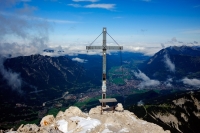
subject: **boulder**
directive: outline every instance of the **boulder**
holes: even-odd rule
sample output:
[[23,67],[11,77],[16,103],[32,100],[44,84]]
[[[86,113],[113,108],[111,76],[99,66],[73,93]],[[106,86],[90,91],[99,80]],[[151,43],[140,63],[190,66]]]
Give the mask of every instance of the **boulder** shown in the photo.
[[123,112],[124,110],[123,105],[120,103],[118,103],[115,109],[116,111]]
[[43,117],[40,123],[41,126],[46,126],[50,125],[54,123],[55,119],[53,115],[48,115],[44,117]]
[[63,111],[59,111],[57,115],[56,114],[56,119],[62,118],[64,114],[64,112]]
[[84,115],[81,110],[77,107],[76,106],[73,106],[69,107],[69,108],[65,110],[64,115],[66,117],[80,116],[84,116]]
[[90,109],[89,114],[89,115],[94,114],[100,114],[101,112],[101,106],[97,106],[97,107]]
[[63,132],[53,126],[43,126],[45,127],[41,127],[39,132],[37,133],[63,133]]
[[4,133],[19,133],[16,131],[9,131],[7,132],[1,132]]
[[32,133],[34,133],[39,131],[40,130],[38,126],[35,124],[28,124],[24,125],[22,124],[17,130],[17,132]]

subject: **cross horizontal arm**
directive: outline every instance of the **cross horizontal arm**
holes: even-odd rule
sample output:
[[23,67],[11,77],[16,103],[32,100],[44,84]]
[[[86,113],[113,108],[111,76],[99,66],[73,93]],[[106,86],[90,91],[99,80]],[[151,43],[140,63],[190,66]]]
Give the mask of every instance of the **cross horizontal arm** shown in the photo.
[[88,50],[93,49],[101,49],[102,51],[103,47],[101,46],[86,46],[87,51]]
[[102,49],[109,50],[123,50],[123,46],[104,46],[106,47],[102,46],[86,46],[87,51],[88,50],[95,49],[99,49],[104,50]]
[[106,49],[109,50],[123,50],[123,46],[106,46]]

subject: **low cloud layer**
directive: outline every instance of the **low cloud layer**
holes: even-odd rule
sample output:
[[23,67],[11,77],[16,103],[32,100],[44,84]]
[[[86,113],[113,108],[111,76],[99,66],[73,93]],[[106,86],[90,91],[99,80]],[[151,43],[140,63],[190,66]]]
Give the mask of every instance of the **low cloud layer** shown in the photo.
[[190,85],[196,87],[200,87],[200,80],[199,79],[195,79],[194,77],[194,79],[190,79],[186,77],[183,79],[182,78],[182,82],[187,85]]
[[172,62],[166,53],[164,56],[164,62],[166,66],[169,70],[169,71],[174,72],[175,72],[175,64],[173,63]]
[[135,52],[142,53],[145,55],[152,56],[157,52],[162,49],[159,47],[143,47],[139,46],[141,47],[137,46],[139,47],[135,46],[125,46],[127,45],[123,46],[124,50],[123,51]]
[[43,49],[47,47],[48,37],[49,28],[49,24],[47,22],[43,21],[39,21],[34,19],[33,12],[38,8],[31,6],[27,5],[29,4],[24,4],[23,7],[15,9],[12,14],[5,12],[4,13],[4,9],[9,10],[11,10],[18,4],[26,1],[18,0],[0,0],[1,5],[0,8],[0,72],[3,77],[7,82],[10,87],[20,93],[22,93],[21,87],[22,83],[22,80],[19,73],[14,72],[10,70],[5,69],[4,65],[4,60],[7,58],[21,56],[26,56],[34,54],[40,54]]
[[[20,0],[8,0],[4,1],[0,0],[1,2],[2,7],[4,7],[2,11],[2,9],[0,9],[0,55],[7,57],[7,56],[12,57],[22,56],[26,55],[39,54],[43,49],[47,47],[49,30],[51,30],[51,26],[49,25],[48,21],[35,19],[34,12],[37,8],[33,6],[29,6],[28,4],[24,4],[22,8],[16,8],[15,6],[20,3],[23,4],[24,1]],[[15,8],[15,9],[12,14],[4,11],[12,9]]]
[[165,47],[165,46],[162,42],[161,45],[162,49],[166,48]]
[[87,60],[82,59],[75,57],[77,58],[72,58],[73,61],[76,61],[81,63],[85,63]]
[[12,72],[11,70],[6,70],[3,65],[4,60],[1,56],[0,59],[0,71],[3,77],[7,82],[7,83],[12,89],[13,90],[14,90],[20,93],[21,94],[22,94],[21,85],[22,85],[22,81],[19,73]]
[[134,74],[137,78],[142,80],[142,82],[137,86],[142,89],[142,88],[152,86],[156,86],[160,85],[160,82],[157,80],[153,80],[151,79],[142,72],[139,70],[139,72],[134,72]]
[[164,83],[167,87],[172,87],[171,81],[172,83],[173,81],[173,79],[172,78],[168,78]]
[[137,106],[143,106],[144,104],[144,103],[141,99],[137,104]]
[[[100,0],[72,0],[72,1],[77,3],[72,3],[67,5],[70,6],[77,8],[81,7],[84,8],[98,8],[110,10],[115,8],[116,4],[112,4],[100,3],[96,4],[95,2],[98,2]],[[82,3],[80,2],[84,3],[82,2],[92,2],[92,4],[83,5],[79,4],[75,4],[78,3]]]

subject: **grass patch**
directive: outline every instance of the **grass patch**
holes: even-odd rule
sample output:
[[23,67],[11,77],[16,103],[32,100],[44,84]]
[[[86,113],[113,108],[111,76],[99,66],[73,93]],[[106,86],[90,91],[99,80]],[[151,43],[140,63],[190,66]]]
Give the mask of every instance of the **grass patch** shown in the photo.
[[150,90],[145,89],[147,90],[143,89],[139,90],[140,89],[134,89],[133,92],[133,94],[136,94],[148,92]]
[[19,122],[19,123],[12,127],[13,128],[16,130],[20,127],[19,126],[23,125],[22,124],[26,125],[27,124],[34,124],[39,125],[40,121],[40,119],[36,119],[32,121],[25,121],[23,120]]
[[[101,105],[99,101],[99,99],[103,98],[100,96],[97,97],[89,98],[81,102],[77,102],[73,105],[78,107],[82,110],[87,109],[88,111],[92,108],[98,106],[100,106]],[[122,99],[121,101],[121,96],[115,95],[109,95],[111,96],[107,96],[107,98],[112,98],[116,97],[114,98],[119,99],[118,103],[120,101],[121,103]]]
[[116,78],[112,80],[113,83],[119,85],[123,85],[125,83],[123,79],[121,78]]
[[59,111],[63,111],[63,112],[68,108],[66,107],[63,107],[59,108],[52,108],[48,110],[47,115],[53,115],[55,118],[56,116],[57,115]]
[[[87,100],[81,101],[81,102],[76,102],[74,105],[75,106],[79,107],[81,109],[87,106],[93,106],[91,104],[93,104],[96,105],[96,103],[100,102],[98,100],[101,99],[101,96],[99,96],[94,98],[88,98],[88,99],[86,99]],[[91,103],[91,104],[90,103]]]
[[120,70],[120,66],[114,66],[116,67],[112,67],[108,72],[109,75],[114,74],[112,73],[117,74],[122,74],[122,71]]

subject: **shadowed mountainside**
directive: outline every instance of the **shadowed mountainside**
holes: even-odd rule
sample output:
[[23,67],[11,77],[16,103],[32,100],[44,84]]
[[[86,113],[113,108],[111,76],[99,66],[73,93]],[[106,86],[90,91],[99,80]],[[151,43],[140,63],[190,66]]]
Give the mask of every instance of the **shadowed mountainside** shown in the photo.
[[152,57],[141,65],[140,65],[139,69],[145,73],[148,76],[155,79],[162,80],[166,80],[169,78],[174,78],[179,80],[180,79],[185,77],[192,78],[200,78],[200,47],[198,47],[192,46],[194,47],[186,46],[179,46],[181,47],[176,46],[172,46],[161,50],[158,52]]

